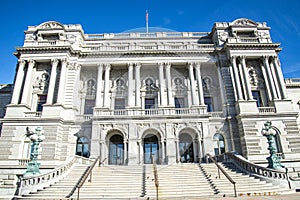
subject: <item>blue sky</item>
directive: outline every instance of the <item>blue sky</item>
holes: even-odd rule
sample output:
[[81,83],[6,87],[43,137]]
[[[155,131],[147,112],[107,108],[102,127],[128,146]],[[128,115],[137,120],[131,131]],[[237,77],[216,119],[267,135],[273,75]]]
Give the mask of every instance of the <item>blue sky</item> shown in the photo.
[[148,10],[149,14],[149,26],[154,27],[161,27],[179,31],[195,31],[206,32],[210,31],[213,26],[214,22],[231,22],[238,18],[248,18],[255,21],[262,22],[267,22],[267,25],[271,27],[271,35],[273,42],[277,42],[281,43],[282,51],[279,55],[285,77],[295,77],[300,78],[300,54],[298,49],[300,42],[300,0],[294,0],[277,1],[271,0],[254,0],[250,1],[238,0],[214,0],[210,1],[196,0],[88,0],[84,1],[74,0],[70,1],[66,0],[16,0],[12,1],[6,0],[0,1],[0,20],[1,24],[0,41],[0,83],[12,83],[14,76],[17,62],[17,58],[12,55],[16,47],[23,45],[24,33],[28,26],[37,25],[46,21],[56,21],[66,24],[81,24],[86,33],[104,33],[111,32],[116,33],[123,32],[127,30],[145,26],[145,11]]

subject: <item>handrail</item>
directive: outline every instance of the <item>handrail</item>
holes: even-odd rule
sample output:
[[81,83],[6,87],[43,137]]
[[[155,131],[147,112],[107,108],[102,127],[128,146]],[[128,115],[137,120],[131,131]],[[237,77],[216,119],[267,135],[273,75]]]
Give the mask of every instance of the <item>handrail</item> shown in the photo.
[[30,194],[29,193],[38,189],[43,188],[48,186],[54,182],[56,182],[72,167],[75,162],[79,162],[79,160],[84,161],[82,157],[76,156],[74,156],[74,158],[65,164],[48,172],[28,177],[19,176],[19,180],[18,184],[17,193],[15,193],[19,196],[26,194]]
[[232,152],[229,152],[219,155],[219,159],[227,160],[231,160],[235,165],[248,173],[254,174],[258,176],[266,178],[266,179],[271,178],[274,180],[275,179],[279,181],[287,181],[289,188],[291,188],[288,172],[287,168],[285,168],[285,171],[280,171],[273,169],[268,168],[257,165],[239,157]]
[[218,175],[220,179],[220,171],[219,173],[220,169],[221,171],[229,181],[233,184],[234,188],[234,196],[237,197],[236,184],[236,183],[229,175],[216,161],[208,152],[206,155],[207,156],[214,162],[214,163],[217,167],[218,169]]
[[153,167],[154,178],[156,190],[156,197],[158,200],[158,189],[159,185],[158,176],[156,162],[156,158],[155,160],[153,155],[151,155]]
[[[100,159],[100,156],[98,156],[96,160],[95,160],[91,166],[89,166],[82,176],[80,178],[69,194],[65,197],[68,198],[72,196],[76,190],[77,189],[78,194],[77,199],[79,200],[80,198],[80,189],[83,185],[88,177],[90,176],[89,182],[92,182],[92,171],[96,164]],[[104,162],[107,158],[106,158],[100,163],[99,164],[99,165]]]

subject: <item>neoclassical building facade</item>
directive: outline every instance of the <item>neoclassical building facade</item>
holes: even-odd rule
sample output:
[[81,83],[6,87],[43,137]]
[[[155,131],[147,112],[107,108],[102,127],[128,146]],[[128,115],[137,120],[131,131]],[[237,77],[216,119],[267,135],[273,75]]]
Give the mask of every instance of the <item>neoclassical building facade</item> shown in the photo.
[[18,64],[11,103],[6,107],[6,114],[2,121],[2,131],[0,139],[0,165],[18,165],[21,159],[29,159],[30,141],[25,136],[26,128],[43,127],[46,139],[41,144],[40,159],[41,165],[56,166],[76,155],[94,158],[99,156],[102,161],[105,157],[107,165],[136,165],[152,163],[151,155],[160,164],[170,164],[178,162],[198,162],[205,158],[206,153],[217,154],[229,151],[235,151],[254,162],[265,162],[268,152],[266,139],[261,132],[263,125],[266,121],[271,121],[276,134],[277,153],[285,161],[298,161],[300,150],[298,93],[299,86],[291,80],[285,84],[278,55],[281,50],[279,43],[274,43],[271,39],[269,28],[266,24],[246,19],[238,19],[232,22],[216,22],[210,32],[140,32],[96,34],[85,34],[81,26],[77,24],[66,25],[51,21],[35,26],[29,26],[25,33],[24,45],[17,48],[15,54],[18,59]]

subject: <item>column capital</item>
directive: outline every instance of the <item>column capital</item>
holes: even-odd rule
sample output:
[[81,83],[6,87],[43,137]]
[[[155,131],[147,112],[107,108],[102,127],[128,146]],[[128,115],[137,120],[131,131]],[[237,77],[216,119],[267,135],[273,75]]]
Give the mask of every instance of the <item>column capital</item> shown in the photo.
[[62,64],[66,64],[65,65],[68,63],[68,59],[66,58],[62,58],[61,60]]
[[59,61],[57,58],[53,58],[55,59],[51,59],[51,61],[52,65],[56,65],[56,67]]
[[196,67],[196,68],[200,69],[201,65],[201,62],[197,62],[195,63]]
[[19,64],[23,64],[23,66],[26,62],[27,61],[23,59],[19,59],[18,62]]
[[99,67],[103,67],[105,65],[103,63],[99,63],[96,65],[99,69]]
[[132,68],[133,67],[133,63],[127,63],[128,67]]
[[135,63],[135,65],[138,69],[139,68],[141,67],[141,63]]
[[230,58],[231,62],[232,62],[236,61],[237,57],[238,56],[231,56]]
[[105,70],[110,70],[111,68],[111,64],[105,64]]
[[29,64],[34,65],[36,61],[32,59],[30,59],[29,62]]
[[167,63],[164,63],[166,67],[170,68],[171,67],[171,63],[169,62],[165,62]]
[[164,63],[163,62],[159,62],[158,65],[159,67],[163,67],[164,65]]

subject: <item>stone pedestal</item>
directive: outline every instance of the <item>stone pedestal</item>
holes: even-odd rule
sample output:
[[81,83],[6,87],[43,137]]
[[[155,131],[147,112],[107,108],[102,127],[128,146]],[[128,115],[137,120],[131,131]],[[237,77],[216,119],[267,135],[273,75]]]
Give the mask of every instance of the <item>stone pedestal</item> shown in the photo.
[[255,100],[249,100],[247,101],[238,101],[236,104],[236,109],[239,114],[254,114],[259,113],[259,111],[257,107],[256,102]]

